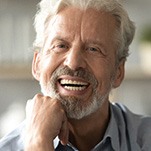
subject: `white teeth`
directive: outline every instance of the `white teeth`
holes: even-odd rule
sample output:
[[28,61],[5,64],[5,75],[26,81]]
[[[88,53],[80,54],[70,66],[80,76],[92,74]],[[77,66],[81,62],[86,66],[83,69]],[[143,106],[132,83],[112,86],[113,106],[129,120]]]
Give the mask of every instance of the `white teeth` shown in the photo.
[[85,86],[81,87],[76,87],[68,86],[64,86],[65,89],[72,91],[81,91],[85,89],[86,87]]
[[87,86],[89,84],[85,82],[75,81],[62,79],[60,82],[62,84],[69,84],[80,85]]
[[85,89],[86,89],[86,88],[88,85],[88,83],[79,81],[71,80],[62,79],[60,82],[61,85],[66,89],[72,91],[81,91]]

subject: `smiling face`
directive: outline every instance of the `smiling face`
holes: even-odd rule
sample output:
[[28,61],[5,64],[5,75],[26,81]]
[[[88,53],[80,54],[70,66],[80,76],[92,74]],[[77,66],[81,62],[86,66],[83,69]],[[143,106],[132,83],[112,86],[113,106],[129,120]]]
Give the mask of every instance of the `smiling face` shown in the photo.
[[45,43],[42,52],[35,54],[33,62],[33,74],[36,79],[40,82],[41,87],[44,94],[54,98],[55,97],[59,99],[62,103],[69,117],[79,119],[92,113],[96,111],[103,106],[106,108],[108,107],[108,96],[112,86],[115,87],[119,86],[123,78],[124,68],[123,64],[121,64],[117,67],[115,66],[116,62],[116,46],[114,41],[115,37],[116,23],[114,18],[110,14],[103,12],[97,11],[93,9],[89,9],[85,11],[72,7],[63,10],[58,14],[53,17],[47,25]]

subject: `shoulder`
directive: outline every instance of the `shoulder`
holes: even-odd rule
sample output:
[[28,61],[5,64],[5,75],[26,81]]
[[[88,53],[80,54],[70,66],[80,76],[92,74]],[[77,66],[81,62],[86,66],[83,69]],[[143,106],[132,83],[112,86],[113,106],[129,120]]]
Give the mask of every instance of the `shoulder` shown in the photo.
[[151,116],[141,115],[136,114],[131,111],[125,106],[119,103],[113,103],[112,102],[111,107],[113,111],[113,112],[117,118],[125,120],[123,121],[129,125],[130,124],[135,125],[135,128],[137,125],[138,129],[140,127],[144,127],[144,126],[148,128],[149,124],[151,127]]
[[24,122],[22,123],[14,130],[5,136],[0,140],[0,151],[23,151],[23,141],[24,137],[23,139],[24,135],[23,136],[25,124]]
[[117,103],[113,103],[112,105],[111,103],[111,107],[113,111],[113,113],[118,124],[123,125],[124,125],[126,132],[127,130],[127,134],[131,140],[131,137],[134,141],[138,143],[142,150],[147,151],[149,151],[150,147],[151,139],[151,117],[149,116],[147,116],[135,114],[132,112],[125,106],[121,104]]

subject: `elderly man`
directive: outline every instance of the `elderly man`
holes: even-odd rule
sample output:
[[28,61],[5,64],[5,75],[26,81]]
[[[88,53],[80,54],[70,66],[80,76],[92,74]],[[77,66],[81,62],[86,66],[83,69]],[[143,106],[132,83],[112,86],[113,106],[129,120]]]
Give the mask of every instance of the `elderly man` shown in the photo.
[[120,3],[116,0],[61,0],[59,1],[45,0],[40,1],[40,9],[35,20],[35,26],[37,35],[34,46],[40,50],[35,52],[33,60],[32,71],[34,78],[40,82],[42,94],[37,94],[32,100],[28,101],[26,109],[26,120],[20,126],[1,141],[0,146],[0,151],[19,151],[23,150],[28,151],[91,151],[147,151],[151,150],[151,118],[139,116],[132,113],[125,107],[119,104],[113,104],[109,102],[109,94],[112,88],[119,87],[124,77],[124,64],[128,55],[129,47],[134,35],[135,27]]

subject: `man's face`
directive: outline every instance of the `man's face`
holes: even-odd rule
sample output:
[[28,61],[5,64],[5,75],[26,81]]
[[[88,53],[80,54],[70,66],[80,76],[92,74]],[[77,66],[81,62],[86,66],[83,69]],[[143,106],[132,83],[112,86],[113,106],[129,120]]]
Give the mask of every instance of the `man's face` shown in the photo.
[[94,112],[100,108],[105,104],[107,105],[109,92],[110,92],[112,85],[118,86],[116,76],[119,72],[115,65],[116,60],[115,33],[116,23],[113,17],[107,13],[103,12],[99,12],[92,9],[89,9],[85,11],[75,8],[66,8],[58,14],[52,18],[48,24],[46,30],[46,34],[45,43],[42,52],[36,54],[33,62],[33,73],[37,80],[39,80],[42,90],[45,96],[46,95],[54,98],[55,97],[61,101],[69,117],[79,119],[90,114]]

